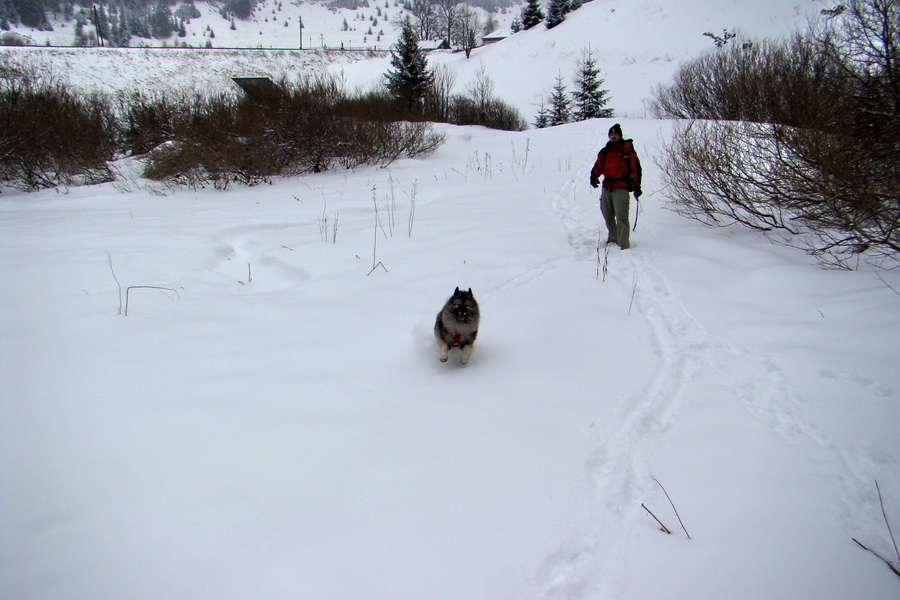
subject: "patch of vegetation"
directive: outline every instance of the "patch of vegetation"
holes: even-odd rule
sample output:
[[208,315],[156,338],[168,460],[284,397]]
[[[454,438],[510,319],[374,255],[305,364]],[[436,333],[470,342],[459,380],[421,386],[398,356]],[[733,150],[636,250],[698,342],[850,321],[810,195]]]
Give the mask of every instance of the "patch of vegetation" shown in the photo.
[[663,151],[660,165],[675,210],[710,225],[721,226],[735,223],[777,234],[774,239],[802,248],[828,265],[851,269],[863,255],[881,265],[893,267],[900,258],[900,172],[897,168],[897,150],[900,145],[900,4],[893,0],[849,0],[843,10],[823,13],[823,21],[785,41],[732,41],[682,67],[672,85],[656,88],[653,110],[657,117],[685,119]]

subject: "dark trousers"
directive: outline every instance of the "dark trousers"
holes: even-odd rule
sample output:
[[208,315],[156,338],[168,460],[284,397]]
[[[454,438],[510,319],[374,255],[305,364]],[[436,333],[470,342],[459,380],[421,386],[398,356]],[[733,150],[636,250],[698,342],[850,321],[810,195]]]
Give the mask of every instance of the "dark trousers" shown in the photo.
[[630,205],[629,190],[622,188],[603,188],[600,199],[601,209],[608,231],[608,241],[616,243],[624,250],[630,247],[629,237],[630,233],[629,211]]

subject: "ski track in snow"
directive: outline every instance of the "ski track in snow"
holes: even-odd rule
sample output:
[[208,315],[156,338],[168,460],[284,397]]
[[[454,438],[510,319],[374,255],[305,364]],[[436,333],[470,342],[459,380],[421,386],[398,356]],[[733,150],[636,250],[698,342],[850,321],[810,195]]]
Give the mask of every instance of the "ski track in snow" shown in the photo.
[[[565,541],[546,557],[538,577],[542,598],[565,600],[590,597],[620,597],[624,584],[625,548],[632,522],[641,515],[641,503],[654,485],[644,459],[665,431],[676,422],[680,405],[693,376],[702,368],[722,368],[724,358],[742,357],[741,370],[735,377],[739,397],[750,413],[792,443],[810,442],[836,457],[844,473],[833,489],[843,509],[843,519],[850,531],[869,532],[882,530],[880,506],[873,482],[880,477],[886,482],[899,465],[865,447],[842,447],[817,427],[805,413],[806,399],[789,385],[781,367],[773,359],[744,360],[750,353],[715,337],[693,318],[672,291],[651,250],[641,247],[624,252],[614,245],[603,247],[605,228],[597,201],[591,202],[596,214],[589,214],[576,196],[580,183],[571,176],[551,199],[551,210],[567,230],[568,239],[577,260],[596,260],[600,285],[615,285],[633,295],[632,313],[645,317],[652,330],[654,349],[661,363],[644,389],[624,403],[598,446],[585,461],[586,474],[593,491],[594,514],[576,537]],[[850,373],[824,369],[819,375],[853,384],[885,397],[896,393],[890,386]],[[528,273],[528,279],[539,276],[553,267],[554,259],[533,267]],[[575,173],[588,173],[594,158],[584,162]],[[886,536],[880,542],[886,549],[891,542]]]
[[521,287],[553,270],[560,261],[569,257],[556,257],[528,266],[520,273],[514,277],[502,282],[486,291],[483,295],[484,299],[481,304],[487,305],[498,295],[508,290]]
[[[867,536],[867,543],[883,549],[883,553],[890,555],[891,541],[884,525],[881,505],[875,485],[877,480],[886,496],[896,496],[898,491],[889,487],[899,466],[889,455],[880,453],[864,443],[842,444],[821,428],[805,413],[810,401],[789,384],[783,371],[775,361],[765,358],[752,365],[759,376],[746,375],[741,397],[749,412],[792,443],[812,442],[825,453],[833,455],[829,462],[842,466],[840,479],[831,483],[832,491],[840,505],[841,519],[848,530],[848,536]],[[873,387],[879,395],[893,395],[890,387],[859,376],[844,373],[844,377],[863,391]],[[881,539],[873,540],[872,535],[879,535]]]
[[[643,389],[634,397],[627,400],[612,422],[612,428],[600,436],[601,442],[585,460],[585,471],[594,495],[595,513],[578,538],[566,541],[546,558],[540,577],[543,597],[550,599],[570,599],[592,596],[616,597],[622,584],[624,541],[628,535],[629,525],[640,512],[641,501],[653,483],[643,458],[655,439],[673,423],[686,388],[698,368],[715,361],[715,354],[721,347],[703,327],[689,315],[670,290],[665,278],[654,266],[653,255],[644,250],[622,252],[617,247],[601,248],[603,225],[598,202],[593,201],[594,214],[589,214],[579,205],[577,197],[578,182],[570,177],[552,199],[551,208],[567,230],[569,242],[578,260],[607,259],[610,267],[598,285],[611,285],[634,291],[632,312],[643,316],[651,326],[655,353],[660,357],[660,366]],[[593,161],[592,156],[575,173],[587,173]]]

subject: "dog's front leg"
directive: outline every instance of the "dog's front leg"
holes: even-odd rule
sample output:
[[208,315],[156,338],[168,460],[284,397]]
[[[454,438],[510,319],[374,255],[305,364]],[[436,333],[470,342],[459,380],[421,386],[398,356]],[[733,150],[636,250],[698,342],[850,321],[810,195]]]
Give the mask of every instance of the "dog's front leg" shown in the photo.
[[440,355],[440,362],[447,362],[449,354],[449,347],[447,343],[442,340],[438,340],[438,347]]
[[469,359],[474,348],[473,344],[469,344],[461,347],[461,355],[460,362],[464,365],[468,363]]

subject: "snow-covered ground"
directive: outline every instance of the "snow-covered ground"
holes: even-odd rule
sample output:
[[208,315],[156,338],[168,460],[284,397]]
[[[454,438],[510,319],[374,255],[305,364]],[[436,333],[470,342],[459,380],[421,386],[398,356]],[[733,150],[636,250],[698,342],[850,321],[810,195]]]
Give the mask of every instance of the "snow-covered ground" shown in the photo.
[[[587,174],[612,119],[515,133],[442,126],[448,141],[430,157],[227,190],[173,189],[141,179],[133,159],[121,161],[118,183],[28,194],[5,188],[0,196],[0,596],[13,600],[106,599],[596,599],[894,599],[900,592],[900,579],[852,538],[896,562],[875,484],[896,530],[900,515],[900,374],[897,369],[900,276],[861,265],[856,272],[824,270],[803,254],[743,229],[707,229],[666,209],[666,191],[652,160],[672,133],[671,123],[631,117],[618,120],[643,157],[645,184],[631,250],[597,247],[605,233]],[[552,31],[529,33],[536,47],[560,49],[556,64],[510,39],[476,54],[497,83],[514,67],[548,83],[596,35],[596,11],[616,9],[639,28],[645,57],[659,56],[683,30],[673,63],[710,41],[683,28],[687,1],[654,12],[652,3],[597,0]],[[471,287],[481,305],[483,326],[470,364],[439,363],[431,331],[435,314],[456,286]],[[643,98],[626,83],[637,72],[634,89],[647,90],[666,69],[650,58],[608,63],[612,96]],[[709,2],[702,13],[727,16],[748,8],[774,31],[786,26],[781,3]],[[497,95],[521,105],[531,102],[530,91],[502,84]],[[344,70],[349,84],[361,84],[382,65]],[[462,80],[478,63],[452,57]],[[667,536],[648,511],[672,530]]]

